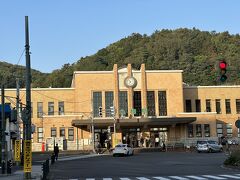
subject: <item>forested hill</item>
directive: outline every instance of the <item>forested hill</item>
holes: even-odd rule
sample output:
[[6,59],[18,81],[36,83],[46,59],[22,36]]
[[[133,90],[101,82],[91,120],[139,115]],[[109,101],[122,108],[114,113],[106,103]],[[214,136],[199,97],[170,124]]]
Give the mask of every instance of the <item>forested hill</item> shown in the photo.
[[184,82],[190,85],[222,85],[218,79],[219,75],[218,64],[218,60],[225,59],[228,64],[227,77],[226,85],[240,84],[239,68],[240,62],[240,35],[231,35],[227,32],[218,33],[214,32],[201,31],[194,28],[195,29],[186,29],[166,30],[156,31],[150,36],[134,33],[128,37],[122,39],[98,51],[96,54],[79,59],[75,64],[65,64],[61,69],[53,71],[53,72],[45,77],[45,81],[39,81],[39,79],[33,75],[33,86],[44,87],[70,87],[73,71],[80,70],[112,70],[114,64],[118,64],[119,67],[131,63],[134,69],[139,69],[141,64],[145,62],[147,70],[184,70],[183,74]]

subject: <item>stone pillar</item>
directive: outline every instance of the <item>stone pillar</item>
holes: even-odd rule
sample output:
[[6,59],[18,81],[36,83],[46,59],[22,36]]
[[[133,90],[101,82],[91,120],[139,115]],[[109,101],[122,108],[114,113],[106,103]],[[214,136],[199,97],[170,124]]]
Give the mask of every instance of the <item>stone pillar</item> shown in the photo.
[[[147,109],[147,93],[146,80],[145,65],[146,64],[142,64],[141,67],[141,95],[142,109]],[[146,114],[143,116],[147,116],[147,111]]]
[[115,112],[116,118],[119,118],[119,83],[118,72],[118,68],[117,64],[114,64],[114,69],[113,67],[114,75],[114,102]]
[[[133,107],[133,88],[128,88],[128,108],[129,116],[131,113],[131,111]],[[127,69],[127,75],[128,77],[132,76],[132,69],[131,64],[128,64]]]

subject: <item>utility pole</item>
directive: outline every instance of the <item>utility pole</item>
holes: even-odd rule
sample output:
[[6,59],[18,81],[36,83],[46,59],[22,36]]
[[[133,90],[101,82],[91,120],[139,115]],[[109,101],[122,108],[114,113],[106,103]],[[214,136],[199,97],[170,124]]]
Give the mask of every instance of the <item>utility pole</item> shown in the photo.
[[[25,37],[26,43],[25,47],[26,53],[26,140],[24,144],[25,144],[24,155],[24,160],[29,159],[28,163],[24,161],[25,173],[25,177],[30,180],[31,176],[32,157],[31,142],[31,76],[30,55],[29,48],[30,50],[29,41],[29,37],[28,20],[28,16],[25,16]],[[30,157],[25,157],[26,155]],[[27,169],[28,168],[30,169]]]
[[2,85],[1,92],[1,117],[2,115],[1,120],[2,118],[1,127],[1,133],[2,137],[1,142],[2,152],[1,150],[2,154],[1,156],[2,158],[1,166],[2,168],[2,174],[5,174],[6,166],[6,145],[5,128],[6,128],[5,125],[5,101],[4,97],[5,99],[4,85]]
[[[16,104],[17,118],[17,124],[16,122],[17,128],[17,140],[20,140],[20,111],[19,106],[20,102],[19,95],[20,97],[19,82],[19,78],[16,78]],[[16,165],[19,165],[19,161],[15,162],[18,164]],[[15,145],[16,147],[16,144]]]

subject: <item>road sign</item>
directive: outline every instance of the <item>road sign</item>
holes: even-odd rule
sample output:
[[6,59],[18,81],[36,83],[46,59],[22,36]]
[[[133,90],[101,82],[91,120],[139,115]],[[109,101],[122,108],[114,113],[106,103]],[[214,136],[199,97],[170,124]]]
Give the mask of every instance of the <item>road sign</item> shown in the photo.
[[239,119],[235,122],[235,126],[238,128],[240,128],[240,119]]
[[21,145],[20,140],[15,140],[15,144],[14,157],[16,162],[22,161],[21,160],[20,155],[21,149]]
[[25,140],[24,143],[24,172],[31,172],[32,170],[32,147],[31,142],[32,144],[31,140]]

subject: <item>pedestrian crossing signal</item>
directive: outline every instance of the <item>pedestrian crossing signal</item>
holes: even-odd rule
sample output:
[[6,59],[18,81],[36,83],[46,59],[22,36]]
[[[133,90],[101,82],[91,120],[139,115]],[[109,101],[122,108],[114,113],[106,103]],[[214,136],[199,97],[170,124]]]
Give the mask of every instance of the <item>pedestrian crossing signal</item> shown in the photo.
[[100,105],[99,110],[99,117],[102,117],[102,107]]

